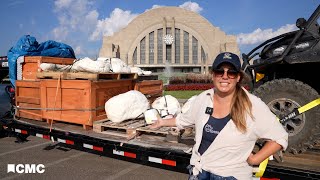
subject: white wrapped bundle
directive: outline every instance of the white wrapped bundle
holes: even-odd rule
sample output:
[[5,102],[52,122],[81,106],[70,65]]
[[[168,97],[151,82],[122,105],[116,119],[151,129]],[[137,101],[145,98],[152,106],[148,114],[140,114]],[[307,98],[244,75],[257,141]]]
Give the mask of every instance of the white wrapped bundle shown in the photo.
[[149,109],[149,103],[146,97],[140,92],[135,90],[132,90],[125,93],[121,94],[120,94],[109,99],[105,104],[105,109],[108,119],[109,119],[113,122],[119,123],[125,120],[137,118],[140,114],[141,116],[148,109]]
[[160,97],[155,100],[152,104],[152,108],[153,108],[157,109],[160,113],[162,117],[163,117],[169,114],[173,115],[177,115],[177,114],[181,113],[181,110],[179,101],[174,97],[170,95],[166,95],[161,97]]
[[75,62],[72,67],[72,71],[77,72],[84,72],[101,73],[106,73],[110,72],[110,65],[107,61],[109,60],[107,59],[100,59],[96,61],[93,60],[87,57],[86,58],[80,59],[81,60]]
[[127,64],[120,59],[118,58],[111,58],[111,66],[112,72],[117,73],[129,73],[131,72],[130,67],[126,65]]

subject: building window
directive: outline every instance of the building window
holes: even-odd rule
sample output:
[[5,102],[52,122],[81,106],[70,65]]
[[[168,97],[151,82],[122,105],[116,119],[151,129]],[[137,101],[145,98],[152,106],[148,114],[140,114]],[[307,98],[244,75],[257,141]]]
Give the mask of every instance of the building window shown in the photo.
[[180,64],[180,29],[175,29],[175,64]]
[[184,48],[183,46],[184,50],[183,48],[184,54],[184,64],[189,64],[189,33],[185,31],[184,32],[183,38],[183,42]]
[[163,64],[163,29],[161,28],[162,29],[158,29],[157,32],[158,36],[157,34],[157,54],[158,64]]
[[166,28],[166,34],[171,34],[171,28]]
[[193,64],[197,64],[198,62],[198,41],[193,35],[192,38],[192,60]]
[[[171,62],[172,57],[171,59],[172,55],[171,57],[172,49],[172,45],[166,45],[166,61],[170,63],[171,63]],[[171,36],[171,28],[166,28],[166,34],[170,34]]]
[[167,60],[170,64],[171,62],[171,58],[172,46],[170,45],[166,45],[166,62]]
[[154,32],[150,32],[152,33],[149,33],[149,64],[154,64]]
[[146,42],[145,37],[141,40],[140,45],[140,64],[145,64],[145,63],[146,57],[145,59],[146,55],[145,57],[146,46]]
[[137,62],[137,47],[136,47],[133,54],[133,64],[135,64],[136,66]]
[[203,47],[201,47],[201,60],[204,64],[205,63],[206,57]]

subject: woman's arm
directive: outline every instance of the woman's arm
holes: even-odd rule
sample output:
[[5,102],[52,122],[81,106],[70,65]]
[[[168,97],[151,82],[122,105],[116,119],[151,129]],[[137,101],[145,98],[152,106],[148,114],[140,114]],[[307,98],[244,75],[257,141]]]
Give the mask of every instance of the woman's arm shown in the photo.
[[167,119],[157,118],[159,119],[155,121],[150,127],[152,129],[156,129],[164,126],[171,127],[175,127],[176,125],[176,118],[172,117],[174,118]]
[[282,146],[276,142],[274,141],[268,141],[256,154],[252,154],[248,157],[247,162],[251,165],[258,165],[264,160],[270,156],[274,154],[278,151],[282,149]]

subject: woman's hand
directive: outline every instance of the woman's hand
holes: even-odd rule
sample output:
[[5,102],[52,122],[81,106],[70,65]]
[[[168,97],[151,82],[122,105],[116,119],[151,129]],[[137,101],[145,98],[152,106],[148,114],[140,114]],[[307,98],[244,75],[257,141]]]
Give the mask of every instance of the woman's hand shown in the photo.
[[157,129],[164,126],[169,127],[175,127],[176,125],[176,119],[174,117],[167,119],[163,119],[160,117],[158,117],[158,118],[153,124],[149,126],[152,129]]
[[163,126],[163,119],[159,117],[158,118],[154,123],[149,126],[150,129],[157,129]]

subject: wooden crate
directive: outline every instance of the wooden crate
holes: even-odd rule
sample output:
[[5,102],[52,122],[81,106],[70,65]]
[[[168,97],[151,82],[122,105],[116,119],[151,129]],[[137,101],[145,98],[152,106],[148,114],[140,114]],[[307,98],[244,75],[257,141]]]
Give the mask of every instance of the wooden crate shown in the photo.
[[146,96],[151,103],[157,98],[161,96],[162,96],[163,92],[163,81],[161,80],[147,80],[143,81],[139,81],[135,82],[134,89],[135,90],[139,91]]
[[37,79],[36,74],[36,73],[41,71],[40,66],[41,63],[52,63],[57,64],[68,65],[73,64],[74,58],[67,58],[55,57],[37,56],[26,56],[24,57],[24,61],[22,64],[22,80],[33,80]]
[[105,110],[105,104],[107,100],[116,95],[129,91],[133,89],[133,79],[123,80],[109,80],[101,81],[79,80],[66,80],[40,79],[41,99],[41,107],[43,108],[42,112],[43,118],[50,120],[51,119],[66,122],[80,124],[86,129],[93,125],[93,122],[99,120],[107,118]]
[[[40,109],[41,108],[40,95],[40,81],[38,80],[33,80],[27,81],[21,80],[17,80],[16,83],[16,88],[15,92],[16,104],[18,107],[17,114],[16,112],[16,117],[20,117],[37,120],[42,120],[42,113]],[[33,110],[29,108],[31,108],[36,108]]]

